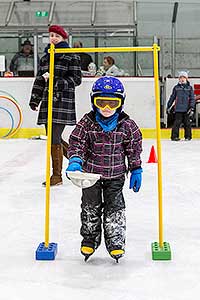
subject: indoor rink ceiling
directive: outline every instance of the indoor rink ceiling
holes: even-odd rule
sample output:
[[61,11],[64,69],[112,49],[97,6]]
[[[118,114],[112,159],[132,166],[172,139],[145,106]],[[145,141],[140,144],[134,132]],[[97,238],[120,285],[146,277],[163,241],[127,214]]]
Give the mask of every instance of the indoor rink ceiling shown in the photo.
[[[123,1],[109,1],[105,0],[89,1],[84,0],[78,1],[67,0],[51,1],[12,1],[0,0],[0,33],[7,32],[14,30],[28,30],[32,29],[40,32],[44,32],[49,24],[60,24],[69,30],[77,29],[82,30],[94,30],[98,31],[103,29],[112,28],[117,28],[135,30],[137,27],[137,36],[152,36],[171,37],[171,27],[175,1],[155,1],[145,0],[131,1],[127,0]],[[200,5],[199,1],[191,0],[193,2],[179,1],[178,6],[176,22],[176,37],[199,37],[200,17]],[[39,11],[47,13],[44,17],[39,17],[35,14]]]

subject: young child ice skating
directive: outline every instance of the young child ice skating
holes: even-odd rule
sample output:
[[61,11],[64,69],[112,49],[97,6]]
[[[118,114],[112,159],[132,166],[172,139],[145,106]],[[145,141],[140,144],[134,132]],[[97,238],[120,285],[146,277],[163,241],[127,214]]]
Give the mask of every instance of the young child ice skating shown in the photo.
[[193,89],[188,80],[188,76],[187,72],[183,71],[182,70],[179,74],[179,80],[178,84],[174,87],[171,95],[169,100],[167,104],[167,113],[168,115],[173,107],[175,114],[175,118],[172,130],[171,136],[171,140],[174,141],[178,141],[180,140],[179,135],[179,130],[181,123],[183,123],[185,132],[185,140],[191,140],[192,138],[191,127],[191,118],[193,117],[195,108],[195,101]]
[[[107,249],[112,258],[117,261],[125,253],[125,234],[126,230],[125,203],[122,190],[124,185],[126,171],[131,172],[130,183],[130,187],[134,192],[138,192],[141,186],[142,176],[141,160],[140,156],[142,149],[142,135],[137,125],[123,110],[123,106],[125,98],[125,94],[123,85],[119,79],[107,76],[98,79],[93,85],[91,95],[92,111],[84,115],[70,135],[68,152],[69,158],[69,164],[66,171],[82,171],[92,173],[101,174],[101,178],[91,187],[82,189],[81,220],[81,234],[83,238],[81,245],[81,252],[85,257],[85,261],[97,249],[101,242],[102,224],[103,224],[105,243]],[[127,156],[128,167],[124,162]]]

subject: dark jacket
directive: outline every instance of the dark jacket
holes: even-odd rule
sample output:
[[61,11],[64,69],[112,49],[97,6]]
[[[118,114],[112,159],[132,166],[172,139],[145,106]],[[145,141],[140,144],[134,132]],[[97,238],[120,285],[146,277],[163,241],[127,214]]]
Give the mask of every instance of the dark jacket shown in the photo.
[[190,108],[195,109],[195,101],[193,89],[189,82],[185,83],[187,84],[181,84],[179,83],[175,86],[174,87],[171,95],[169,100],[167,104],[167,109],[169,109],[174,103],[174,112],[187,112]]
[[16,75],[18,75],[18,71],[33,71],[34,69],[34,56],[32,51],[29,55],[27,55],[22,51],[15,54],[15,55],[12,59],[10,65],[10,71],[14,73]]
[[101,174],[103,178],[116,178],[125,174],[126,171],[125,156],[128,160],[128,170],[132,170],[141,166],[141,160],[140,155],[142,151],[142,135],[138,127],[134,121],[130,119],[128,115],[124,112],[120,113],[117,127],[113,130],[109,132],[104,132],[102,128],[95,119],[95,114],[92,110],[90,113],[84,115],[70,135],[68,153],[69,157],[78,156],[83,160],[83,170],[90,173],[96,173]]
[[[75,97],[75,87],[81,84],[81,77],[80,58],[78,55],[70,53],[63,54],[55,54],[54,75],[54,85],[53,104],[52,121],[53,123],[69,125],[76,125]],[[35,104],[39,105],[41,101],[38,119],[38,124],[47,124],[48,110],[48,87],[49,81],[45,82],[44,77],[43,79],[42,74],[49,72],[49,54],[45,54],[40,61],[40,68],[38,72],[37,76],[33,85],[31,97],[30,104]],[[60,44],[57,44],[58,49]]]
[[81,70],[85,71],[89,71],[88,68],[89,64],[94,61],[92,59],[92,58],[89,54],[85,53],[79,53],[80,58],[81,62]]

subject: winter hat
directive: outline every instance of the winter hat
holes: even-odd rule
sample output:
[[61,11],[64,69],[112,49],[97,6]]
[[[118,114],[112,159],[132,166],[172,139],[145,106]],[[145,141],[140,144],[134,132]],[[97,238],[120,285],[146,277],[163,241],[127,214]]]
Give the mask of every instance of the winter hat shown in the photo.
[[179,74],[179,78],[182,77],[188,78],[188,72],[186,71],[180,71]]
[[33,46],[31,43],[31,41],[27,39],[28,40],[25,40],[23,44],[20,45],[24,46],[26,45]]
[[63,37],[65,39],[69,38],[68,37],[68,33],[64,30],[64,28],[58,25],[51,25],[48,30],[50,32],[56,33]]

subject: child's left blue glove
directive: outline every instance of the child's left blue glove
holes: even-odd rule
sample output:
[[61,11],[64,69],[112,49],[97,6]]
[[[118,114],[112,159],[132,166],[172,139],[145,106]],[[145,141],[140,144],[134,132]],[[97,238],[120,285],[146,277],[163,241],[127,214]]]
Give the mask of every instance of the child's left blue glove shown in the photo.
[[131,172],[130,183],[129,187],[131,190],[132,188],[134,192],[138,192],[141,186],[142,180],[142,175],[143,169],[141,168],[137,168],[139,169],[136,169]]

